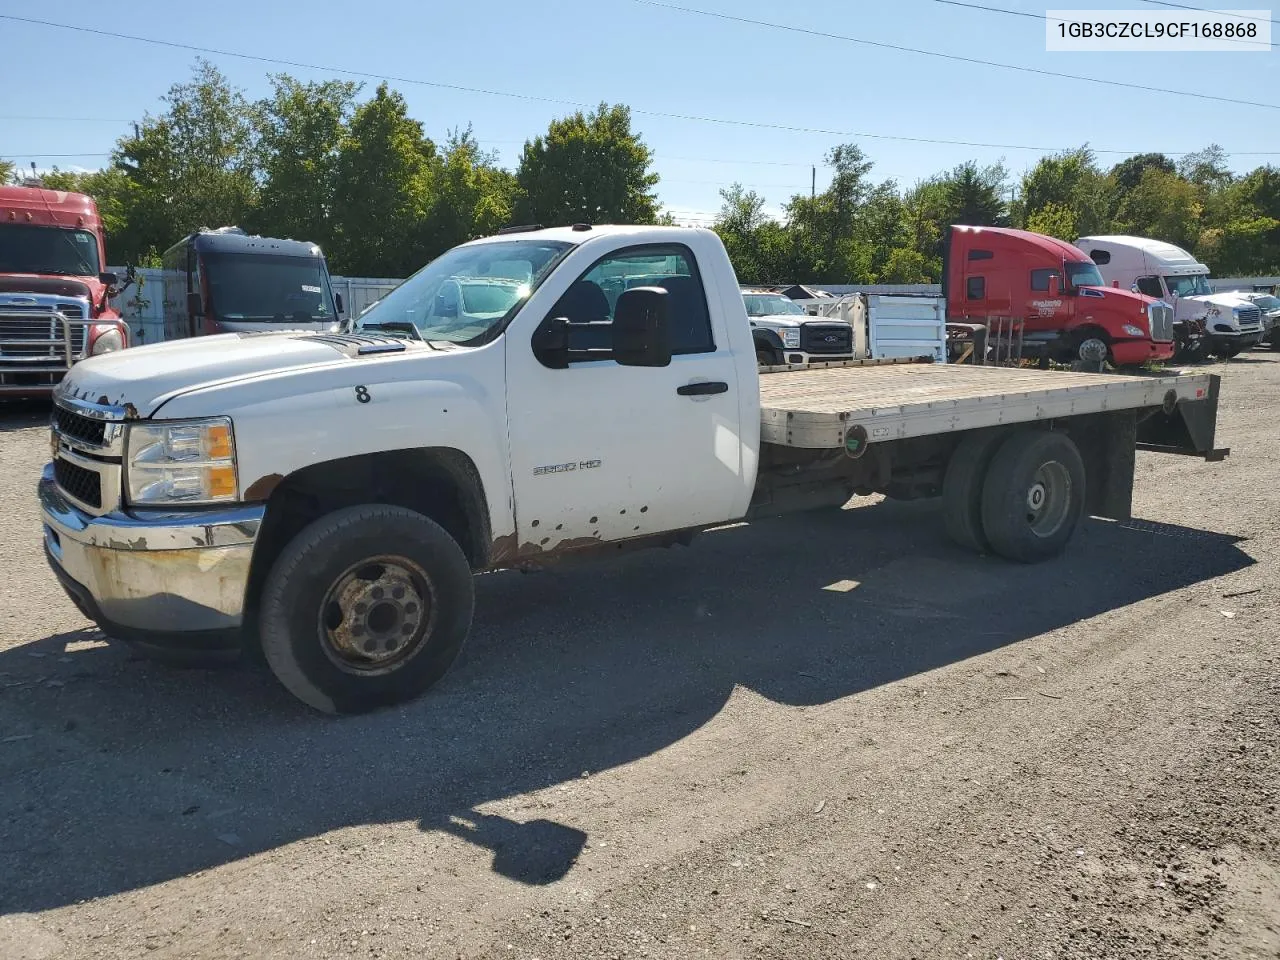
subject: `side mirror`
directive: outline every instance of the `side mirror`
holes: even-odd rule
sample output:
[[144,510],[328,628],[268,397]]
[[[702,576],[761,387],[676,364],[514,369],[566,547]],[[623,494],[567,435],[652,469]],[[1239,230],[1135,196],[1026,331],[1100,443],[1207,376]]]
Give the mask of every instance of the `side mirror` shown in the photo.
[[120,282],[118,275],[113,272],[101,272],[98,276],[99,282],[108,287],[115,287],[119,286]]
[[1061,289],[1059,277],[1055,274],[1051,274],[1048,279],[1048,297],[1052,299],[1059,297]]
[[612,327],[613,339],[613,356],[618,365],[644,367],[664,367],[670,364],[672,355],[670,334],[668,328],[668,292],[662,287],[634,287],[620,294],[616,303]]
[[566,369],[569,365],[569,321],[567,317],[547,317],[534,332],[531,344],[535,358],[546,367],[553,369]]
[[199,293],[190,291],[187,295],[187,309],[188,315],[194,317],[203,316],[204,311],[201,297]]
[[342,296],[340,293],[335,293],[336,310],[340,314],[344,313],[344,304]]

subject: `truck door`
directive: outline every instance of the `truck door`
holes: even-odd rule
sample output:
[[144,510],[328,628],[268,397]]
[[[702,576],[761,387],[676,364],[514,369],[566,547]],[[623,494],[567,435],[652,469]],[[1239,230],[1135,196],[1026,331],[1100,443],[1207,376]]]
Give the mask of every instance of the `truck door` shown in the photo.
[[[1066,282],[1061,268],[1053,267],[1031,268],[1029,281],[1030,291],[1026,313],[1026,330],[1031,331],[1053,331],[1069,329],[1073,316],[1072,298],[1066,295]],[[1058,293],[1050,296],[1050,280],[1053,276],[1057,278]]]
[[[618,540],[730,520],[742,487],[742,446],[739,435],[737,366],[726,342],[716,343],[706,295],[694,255],[685,245],[631,246],[604,256],[577,278],[546,316],[567,316],[572,322],[611,321],[614,305],[604,291],[611,286],[625,288],[634,276],[667,289],[673,356],[669,367],[624,367],[611,360],[578,360],[563,369],[546,368],[534,355],[530,335],[543,316],[507,336],[508,417],[517,527],[521,551],[527,555],[551,550],[558,544]],[[612,338],[607,327],[571,331],[570,349],[608,348]]]

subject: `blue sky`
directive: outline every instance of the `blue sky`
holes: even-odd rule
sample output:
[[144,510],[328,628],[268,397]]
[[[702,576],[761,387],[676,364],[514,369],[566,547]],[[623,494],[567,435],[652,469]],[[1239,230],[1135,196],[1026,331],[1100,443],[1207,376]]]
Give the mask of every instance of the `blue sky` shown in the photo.
[[[964,64],[682,13],[629,0],[562,0],[558,4],[487,0],[445,4],[426,0],[313,0],[305,5],[242,0],[195,4],[134,0],[125,5],[69,0],[55,6],[0,0],[0,12],[277,58],[582,103],[623,102],[633,109],[851,132],[1063,148],[1087,141],[1098,150],[1183,152],[1220,142],[1237,171],[1280,161],[1280,111],[1017,73],[982,64]],[[672,0],[690,7],[1005,63],[1255,101],[1280,103],[1280,47],[1266,53],[1045,53],[1043,21],[949,6],[929,0],[838,2],[834,0]],[[0,157],[70,168],[97,168],[129,121],[161,108],[159,98],[172,82],[187,78],[196,53],[0,19]],[[655,152],[661,199],[671,210],[698,218],[718,209],[718,188],[737,180],[758,190],[775,210],[794,192],[808,191],[812,163],[823,186],[822,154],[836,142],[856,140],[875,163],[873,175],[907,184],[965,160],[1005,161],[1015,175],[1031,167],[1044,150],[983,148],[735,126],[636,113],[634,124]],[[393,82],[432,138],[471,122],[478,137],[513,167],[522,142],[573,106]],[[267,73],[286,69],[225,56],[209,56],[251,98],[267,92]],[[1138,0],[1085,0],[1080,8],[1159,10]],[[1047,6],[1020,0],[973,0],[993,6],[1042,14]],[[324,70],[287,69],[303,80],[334,76]]]

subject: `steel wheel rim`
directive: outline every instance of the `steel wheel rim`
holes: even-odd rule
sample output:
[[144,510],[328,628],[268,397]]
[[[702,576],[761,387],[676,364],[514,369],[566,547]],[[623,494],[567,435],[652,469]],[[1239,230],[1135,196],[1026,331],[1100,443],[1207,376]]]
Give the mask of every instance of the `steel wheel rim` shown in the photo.
[[345,672],[366,676],[383,675],[393,672],[419,652],[432,632],[436,613],[433,588],[429,577],[419,564],[400,556],[378,556],[365,559],[349,567],[334,579],[321,602],[317,626],[320,643],[328,659]]
[[1057,461],[1048,461],[1037,468],[1028,487],[1025,502],[1027,523],[1034,534],[1042,538],[1051,536],[1061,528],[1069,514],[1072,486],[1070,473],[1064,465]]

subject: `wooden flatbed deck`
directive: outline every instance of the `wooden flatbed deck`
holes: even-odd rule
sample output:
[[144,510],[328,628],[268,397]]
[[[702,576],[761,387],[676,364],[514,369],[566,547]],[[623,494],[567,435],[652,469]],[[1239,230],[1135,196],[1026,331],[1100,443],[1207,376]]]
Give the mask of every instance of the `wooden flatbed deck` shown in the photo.
[[1162,406],[1172,391],[1177,400],[1198,400],[1208,395],[1209,374],[1121,375],[930,363],[859,364],[855,362],[800,370],[763,371],[759,379],[763,442],[806,448],[843,448],[849,428],[861,424],[870,443],[999,425],[1112,411]]

